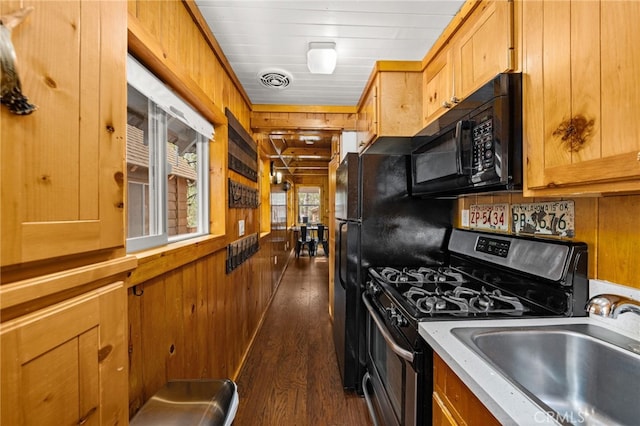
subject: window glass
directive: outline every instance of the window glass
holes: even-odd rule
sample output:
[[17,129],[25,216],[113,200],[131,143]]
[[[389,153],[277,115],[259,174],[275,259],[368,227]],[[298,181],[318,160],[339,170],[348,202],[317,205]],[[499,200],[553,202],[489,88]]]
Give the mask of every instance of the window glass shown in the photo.
[[298,217],[299,223],[319,223],[321,218],[320,217],[321,208],[320,197],[320,187],[299,187],[298,192]]
[[131,252],[164,244],[169,242],[209,233],[208,202],[208,138],[194,128],[172,108],[161,107],[130,84],[128,88],[127,165],[127,250]]

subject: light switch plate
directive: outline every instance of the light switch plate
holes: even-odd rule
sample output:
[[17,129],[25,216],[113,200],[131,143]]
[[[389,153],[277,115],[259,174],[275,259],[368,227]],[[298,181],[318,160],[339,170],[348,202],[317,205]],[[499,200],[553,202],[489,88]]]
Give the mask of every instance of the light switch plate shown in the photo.
[[238,222],[239,236],[243,236],[245,233],[245,221],[243,220],[239,220]]

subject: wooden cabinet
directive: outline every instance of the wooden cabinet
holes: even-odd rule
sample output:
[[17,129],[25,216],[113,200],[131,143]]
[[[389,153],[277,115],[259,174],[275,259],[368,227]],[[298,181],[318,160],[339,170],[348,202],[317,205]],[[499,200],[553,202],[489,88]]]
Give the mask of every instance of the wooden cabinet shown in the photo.
[[372,78],[359,104],[357,124],[357,132],[358,150],[361,152],[377,139],[383,137],[397,137],[414,136],[421,128],[421,111],[422,107],[421,78],[419,63],[415,62],[378,62]]
[[523,70],[526,76],[523,80],[523,139],[525,143],[526,176],[524,194],[530,196],[609,193],[640,190],[640,89],[636,78],[640,67],[640,32],[637,28],[640,17],[640,2],[610,1],[522,2]]
[[[1,128],[2,238],[0,264],[4,266],[124,246],[124,200],[123,195],[126,110],[126,84],[125,63],[127,47],[127,2],[73,0],[60,2],[42,1],[29,2],[35,9],[13,33],[13,41],[17,56],[23,91],[39,109],[28,116],[13,115],[3,106],[0,113]],[[0,5],[0,15],[20,9],[22,1],[3,1]]]
[[125,335],[126,312],[125,308],[126,294],[122,282],[116,282],[80,296],[3,323],[0,333],[1,361],[2,371],[0,417],[5,425],[69,425],[73,424],[106,425],[127,424],[128,418],[127,386],[128,382],[127,354]]
[[490,80],[498,73],[510,71],[516,69],[514,54],[513,3],[504,1],[481,1],[438,53],[428,63],[423,74],[423,82],[425,93],[423,100],[423,125],[425,126],[448,110],[458,102]]
[[454,71],[453,50],[450,45],[446,45],[428,64],[423,75],[425,93],[423,99],[423,112],[424,116],[423,123],[425,126],[452,107],[459,100],[456,95],[454,80]]
[[456,86],[454,95],[462,99],[493,78],[498,73],[510,71],[516,68],[514,56],[513,1],[487,1],[481,3],[474,11],[455,38],[453,42],[454,79]]
[[500,425],[500,423],[436,353],[434,353],[434,392],[432,396],[433,410],[433,424],[438,426],[461,425],[476,425],[481,426]]

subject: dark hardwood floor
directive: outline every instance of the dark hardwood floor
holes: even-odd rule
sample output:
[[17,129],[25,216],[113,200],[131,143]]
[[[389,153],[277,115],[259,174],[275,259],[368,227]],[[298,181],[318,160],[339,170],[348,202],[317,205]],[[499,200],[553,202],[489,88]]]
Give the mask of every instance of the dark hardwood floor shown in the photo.
[[302,425],[324,426],[335,425],[364,426],[372,424],[367,409],[365,400],[354,393],[345,392],[342,387],[332,338],[331,323],[328,313],[328,259],[323,256],[314,257],[302,256],[291,260],[240,375],[236,381],[240,399],[234,426],[275,425]]

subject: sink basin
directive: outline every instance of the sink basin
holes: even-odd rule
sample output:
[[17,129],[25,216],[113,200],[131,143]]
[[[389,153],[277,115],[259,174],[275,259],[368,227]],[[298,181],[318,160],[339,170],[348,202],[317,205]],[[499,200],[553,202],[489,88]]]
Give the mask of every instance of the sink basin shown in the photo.
[[454,335],[479,355],[541,407],[542,411],[553,415],[560,424],[593,425],[637,425],[640,417],[640,342],[598,326],[582,324],[556,326],[514,327],[470,327],[451,329]]

